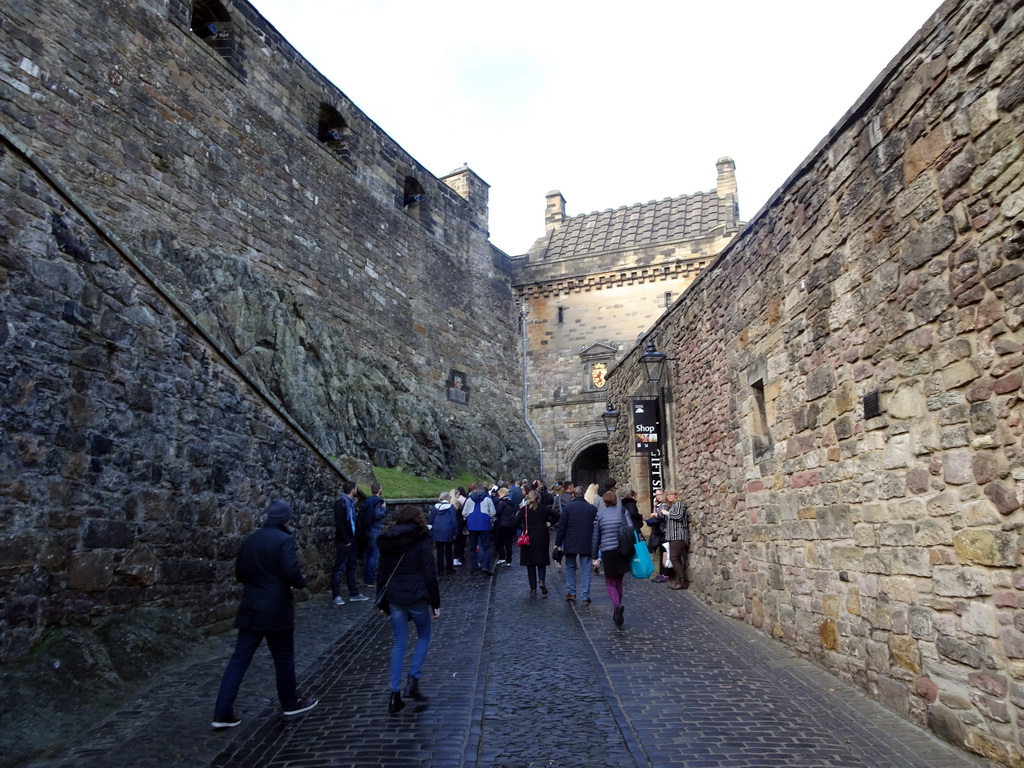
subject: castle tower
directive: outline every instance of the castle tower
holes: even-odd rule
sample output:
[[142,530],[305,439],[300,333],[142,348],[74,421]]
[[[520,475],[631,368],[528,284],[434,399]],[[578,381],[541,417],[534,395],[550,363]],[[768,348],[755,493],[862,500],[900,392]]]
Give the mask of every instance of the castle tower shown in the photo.
[[[607,434],[600,417],[607,403],[603,376],[632,344],[675,300],[739,231],[735,164],[729,157],[718,160],[715,190],[575,216],[566,216],[566,200],[557,189],[546,194],[544,221],[545,231],[528,253],[512,258],[513,286],[521,303],[526,304],[526,357],[529,418],[541,441],[543,470],[548,481],[569,478],[584,483],[603,480],[607,470]],[[623,414],[628,410],[625,403],[614,404]]]

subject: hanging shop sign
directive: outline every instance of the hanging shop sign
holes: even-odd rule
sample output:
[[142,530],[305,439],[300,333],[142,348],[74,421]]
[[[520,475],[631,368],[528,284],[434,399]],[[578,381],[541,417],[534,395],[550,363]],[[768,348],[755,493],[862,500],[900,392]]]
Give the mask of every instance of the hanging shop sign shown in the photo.
[[652,449],[661,447],[661,439],[660,404],[658,399],[634,399],[632,403],[634,430],[634,450],[638,453],[649,453]]

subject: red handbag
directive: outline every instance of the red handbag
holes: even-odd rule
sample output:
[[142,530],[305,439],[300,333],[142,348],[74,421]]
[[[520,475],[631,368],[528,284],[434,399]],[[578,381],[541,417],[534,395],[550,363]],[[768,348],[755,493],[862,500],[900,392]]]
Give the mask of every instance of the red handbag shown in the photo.
[[530,539],[528,531],[528,512],[524,510],[524,531],[516,538],[516,545],[521,547],[530,545]]

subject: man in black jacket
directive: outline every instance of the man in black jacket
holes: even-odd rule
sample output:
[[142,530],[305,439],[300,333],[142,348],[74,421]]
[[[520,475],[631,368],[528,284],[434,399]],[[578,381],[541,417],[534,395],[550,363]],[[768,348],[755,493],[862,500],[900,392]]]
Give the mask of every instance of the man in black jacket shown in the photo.
[[356,482],[346,481],[342,487],[342,494],[334,505],[333,511],[335,526],[335,543],[336,555],[331,578],[332,599],[335,606],[345,605],[345,601],[341,596],[341,576],[345,575],[350,601],[365,601],[370,598],[359,593],[356,577],[357,554],[356,549],[356,526],[355,497],[357,493]]
[[590,591],[592,572],[588,561],[593,554],[591,540],[594,528],[594,522],[597,515],[597,508],[584,499],[584,487],[576,486],[573,492],[573,499],[565,508],[558,522],[555,545],[563,549],[567,591],[566,600],[572,603],[576,597],[576,574],[578,557],[581,576],[582,605],[590,605]]
[[285,715],[297,715],[310,710],[317,705],[318,699],[302,698],[297,691],[294,661],[294,607],[292,602],[291,587],[302,589],[306,584],[298,562],[292,524],[292,507],[285,501],[275,500],[269,506],[264,526],[245,539],[236,558],[236,577],[243,585],[243,594],[235,623],[238,633],[235,651],[224,672],[216,704],[212,729],[236,727],[242,720],[234,714],[233,708],[243,677],[261,640],[265,638],[275,664],[277,693]]

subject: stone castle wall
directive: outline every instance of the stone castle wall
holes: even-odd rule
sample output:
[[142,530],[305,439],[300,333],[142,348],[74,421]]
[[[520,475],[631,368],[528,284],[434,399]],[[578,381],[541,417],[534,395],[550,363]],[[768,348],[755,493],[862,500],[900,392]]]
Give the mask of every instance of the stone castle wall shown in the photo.
[[[751,623],[953,743],[1008,765],[1024,765],[1024,629],[1022,551],[1024,468],[1024,10],[1020,2],[947,1],[740,236],[700,277],[648,337],[671,358],[669,385],[674,461],[669,478],[692,508],[691,590],[723,611]],[[638,345],[611,375],[610,386],[619,400],[639,389]],[[612,434],[612,473],[626,478],[632,462],[628,427]]]
[[[9,129],[144,260],[168,292],[185,305],[250,375],[268,389],[328,452],[439,475],[467,467],[489,476],[514,476],[534,460],[517,446],[525,444],[517,373],[495,349],[518,349],[518,320],[508,282],[508,259],[487,240],[487,185],[469,169],[458,169],[445,181],[432,176],[303,59],[245,2],[226,3],[231,37],[230,57],[189,30],[188,2],[145,0],[110,13],[92,3],[66,1],[58,14],[42,2],[19,3],[4,10],[3,107]],[[467,374],[470,407],[448,400],[447,383],[452,369]],[[492,403],[484,414],[474,403]]]
[[[465,167],[441,180],[428,173],[309,65],[245,2],[226,3],[217,38],[205,40],[191,30],[188,2],[149,0],[115,6],[65,0],[57,7],[40,2],[0,3],[0,129],[4,211],[0,252],[0,421],[0,486],[3,658],[18,655],[47,628],[70,620],[96,621],[112,611],[146,603],[181,608],[200,626],[227,618],[235,605],[231,563],[238,541],[272,497],[289,498],[305,518],[306,564],[317,588],[330,558],[330,508],[343,478],[327,457],[351,458],[438,475],[466,468],[492,478],[532,475],[537,461],[522,416],[518,325],[505,256],[487,241],[487,184]],[[469,404],[449,399],[450,371],[464,373]]]
[[0,255],[0,390],[4,394],[0,422],[5,439],[0,447],[0,576],[0,661],[20,658],[48,629],[67,624],[96,624],[112,614],[145,605],[178,611],[196,626],[212,626],[233,616],[238,602],[232,561],[242,538],[261,523],[263,511],[273,497],[291,500],[301,524],[300,557],[312,589],[322,588],[333,551],[333,529],[323,524],[343,477],[295,425],[266,399],[203,333],[146,279],[146,275],[10,143],[0,143],[0,196],[5,202]]

